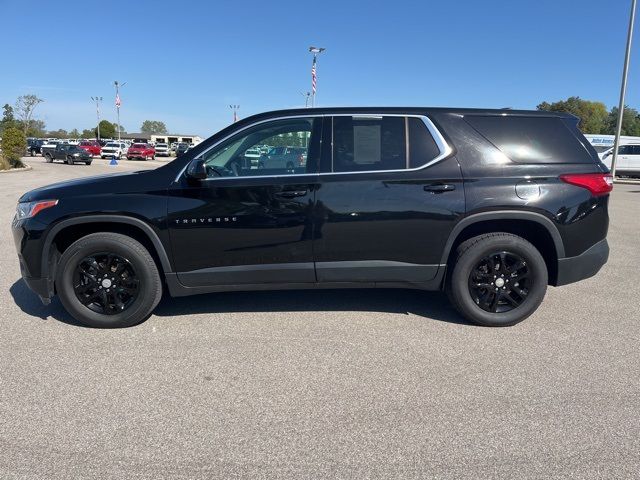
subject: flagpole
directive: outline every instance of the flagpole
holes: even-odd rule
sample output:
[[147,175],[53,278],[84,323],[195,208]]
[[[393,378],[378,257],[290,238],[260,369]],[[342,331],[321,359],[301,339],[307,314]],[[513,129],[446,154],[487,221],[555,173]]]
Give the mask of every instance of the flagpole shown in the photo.
[[119,144],[121,140],[121,136],[120,115],[119,116],[120,107],[121,103],[119,95],[119,88],[125,85],[126,83],[127,82],[123,82],[121,85],[118,81],[114,81],[114,83],[116,91],[116,102],[117,118],[118,140]]
[[309,48],[309,52],[313,53],[312,68],[312,87],[311,102],[312,108],[315,107],[315,101],[317,86],[317,56],[326,49],[322,47],[317,47],[311,46]]

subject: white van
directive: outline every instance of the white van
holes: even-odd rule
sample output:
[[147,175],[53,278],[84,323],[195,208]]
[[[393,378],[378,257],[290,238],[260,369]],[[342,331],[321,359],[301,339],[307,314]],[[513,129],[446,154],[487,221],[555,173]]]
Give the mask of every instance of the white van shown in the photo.
[[[636,143],[632,144],[619,145],[616,166],[616,175],[633,176],[640,176],[640,143]],[[613,153],[613,148],[612,148],[604,152],[602,156],[602,162],[610,169]]]

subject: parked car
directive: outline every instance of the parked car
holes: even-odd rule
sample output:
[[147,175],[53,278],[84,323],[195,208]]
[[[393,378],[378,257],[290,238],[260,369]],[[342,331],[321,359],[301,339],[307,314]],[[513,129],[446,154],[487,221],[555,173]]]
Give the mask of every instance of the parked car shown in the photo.
[[[625,176],[640,176],[640,144],[626,144],[624,145],[619,145],[616,166],[616,175]],[[613,155],[613,147],[602,154],[602,162],[610,169]]]
[[271,169],[276,168],[285,168],[289,170],[306,166],[307,148],[303,147],[295,147],[281,146],[271,148],[267,153],[261,155],[258,164],[258,168],[267,168]]
[[94,140],[83,140],[77,145],[81,148],[85,150],[92,156],[101,156],[101,146],[99,142]]
[[123,142],[109,142],[103,146],[100,153],[101,158],[111,158],[115,157],[119,159],[124,155],[127,150],[126,144]]
[[42,154],[46,162],[50,163],[56,160],[61,160],[70,165],[72,165],[78,162],[85,163],[86,165],[90,165],[92,161],[91,155],[85,150],[77,146],[63,143],[59,143],[54,147],[43,147]]
[[185,153],[188,149],[189,148],[189,144],[187,143],[181,143],[183,142],[176,144],[176,148],[175,151],[176,157],[180,156]]
[[156,156],[164,156],[169,157],[171,152],[170,153],[170,148],[168,144],[166,143],[157,143],[155,146],[155,152]]
[[244,154],[244,158],[245,158],[247,162],[249,162],[251,166],[257,167],[262,154],[262,153],[259,147],[252,147],[254,148],[247,149]]
[[151,145],[144,143],[134,143],[128,148],[126,156],[128,160],[136,159],[147,160],[151,159],[155,159],[155,149]]
[[[509,326],[523,320],[539,307],[548,285],[561,286],[595,275],[607,260],[608,199],[612,186],[612,176],[579,130],[577,117],[556,112],[443,108],[328,108],[287,110],[248,117],[208,139],[198,148],[159,168],[119,175],[79,179],[33,190],[20,197],[12,229],[24,280],[47,304],[56,293],[65,309],[81,323],[96,327],[119,327],[137,324],[147,318],[158,303],[165,287],[173,297],[208,292],[294,288],[393,287],[446,291],[457,310],[466,318],[483,326]],[[283,138],[299,138],[310,137],[304,169],[294,170],[274,164],[258,169],[245,167],[244,154],[248,149]]]
[[28,138],[27,141],[27,151],[31,157],[41,153],[41,148],[44,143],[45,145],[45,140],[41,139],[33,138]]

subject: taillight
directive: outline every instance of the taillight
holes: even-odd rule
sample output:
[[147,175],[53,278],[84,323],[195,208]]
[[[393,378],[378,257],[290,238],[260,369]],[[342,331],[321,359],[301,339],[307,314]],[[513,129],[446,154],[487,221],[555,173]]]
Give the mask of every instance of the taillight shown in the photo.
[[566,183],[588,189],[594,196],[599,196],[607,194],[611,192],[613,188],[613,178],[611,174],[599,173],[587,173],[583,174],[566,174],[560,175],[560,179]]

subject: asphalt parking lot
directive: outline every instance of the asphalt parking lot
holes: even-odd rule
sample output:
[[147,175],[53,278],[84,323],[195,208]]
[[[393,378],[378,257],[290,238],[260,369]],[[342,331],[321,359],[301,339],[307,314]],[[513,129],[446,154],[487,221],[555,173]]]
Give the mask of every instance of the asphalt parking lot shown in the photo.
[[499,329],[480,328],[463,322],[441,294],[414,291],[305,291],[229,293],[163,300],[152,317],[137,327],[120,330],[94,330],[78,326],[56,300],[46,307],[23,285],[9,227],[16,201],[23,191],[55,181],[95,174],[155,167],[165,162],[122,162],[115,168],[98,159],[91,166],[50,164],[38,157],[26,159],[33,171],[0,174],[0,243],[4,249],[0,264],[0,478],[405,478],[638,478],[640,467],[640,270],[640,185],[616,185],[610,202],[610,261],[595,278],[549,291],[537,314],[515,327]]

